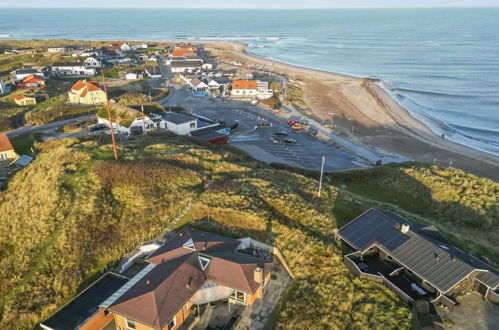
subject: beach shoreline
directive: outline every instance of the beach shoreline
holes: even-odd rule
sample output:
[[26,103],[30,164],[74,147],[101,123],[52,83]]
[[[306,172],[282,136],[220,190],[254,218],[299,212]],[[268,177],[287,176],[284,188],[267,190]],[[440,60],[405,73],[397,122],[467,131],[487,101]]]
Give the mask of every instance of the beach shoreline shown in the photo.
[[[342,74],[293,65],[259,56],[248,52],[246,44],[237,42],[197,41],[197,43],[205,45],[220,60],[224,58],[224,62],[238,61],[251,68],[261,67],[292,80],[300,82],[300,86],[304,91],[306,102],[313,114],[327,124],[332,122],[338,129],[338,133],[359,144],[388,155],[395,154],[418,161],[446,166],[453,166],[484,177],[499,181],[499,157],[443,138],[435,133],[423,122],[414,117],[409,111],[403,107],[385,90],[379,84],[382,80],[370,78],[359,78]],[[332,95],[324,98],[324,92],[330,89]],[[334,108],[334,111],[324,111],[325,108]]]

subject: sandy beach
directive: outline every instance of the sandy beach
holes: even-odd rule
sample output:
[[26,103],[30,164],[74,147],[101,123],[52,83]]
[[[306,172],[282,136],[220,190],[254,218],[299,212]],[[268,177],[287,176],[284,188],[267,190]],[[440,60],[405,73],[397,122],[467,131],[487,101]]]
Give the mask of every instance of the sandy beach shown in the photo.
[[435,134],[423,123],[414,118],[379,86],[376,80],[351,77],[344,75],[295,66],[251,55],[246,52],[246,45],[238,43],[220,42],[206,42],[206,48],[222,62],[239,62],[242,67],[261,68],[286,77],[289,83],[304,90],[304,98],[314,117],[324,124],[334,127],[333,132],[358,144],[371,148],[387,158],[393,153],[418,161],[437,164],[444,166],[453,166],[483,177],[499,181],[499,157],[466,147],[445,139]]

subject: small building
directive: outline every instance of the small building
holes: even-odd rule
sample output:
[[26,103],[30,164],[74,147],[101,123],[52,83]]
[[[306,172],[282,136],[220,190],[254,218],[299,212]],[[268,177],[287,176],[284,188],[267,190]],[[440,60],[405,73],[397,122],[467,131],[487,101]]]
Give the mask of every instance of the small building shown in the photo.
[[106,101],[106,96],[104,92],[100,88],[97,81],[92,81],[80,80],[74,84],[68,92],[69,103],[90,105],[104,104]]
[[196,78],[191,79],[189,83],[191,88],[197,93],[207,93],[209,89],[209,87],[207,84],[196,77]]
[[131,47],[131,51],[132,50],[147,49],[148,47],[148,45],[144,43],[140,44],[134,45],[129,46]]
[[55,53],[66,52],[68,51],[66,47],[48,47],[47,50],[47,52],[51,53]]
[[119,48],[121,52],[127,52],[131,50],[132,49],[130,45],[126,42],[115,42],[108,45],[111,47],[117,47]]
[[90,50],[85,50],[78,53],[78,56],[83,57],[95,56],[95,57],[99,58],[99,59],[103,57],[103,51],[100,49],[94,49]]
[[190,132],[198,128],[198,118],[183,113],[171,112],[165,112],[161,114],[161,121],[157,122],[157,127],[168,131],[178,135],[189,135]]
[[149,57],[148,60],[150,62],[157,62],[157,60],[158,60],[156,56],[153,55]]
[[20,48],[15,49],[12,51],[16,54],[35,54],[37,53],[36,49],[35,49],[31,47],[22,47]]
[[101,68],[102,66],[102,62],[97,56],[93,55],[91,55],[86,58],[84,62],[87,69],[88,68]]
[[200,71],[201,69],[201,63],[197,60],[182,60],[180,61],[171,61],[170,64],[171,69],[172,73],[182,73],[187,72]]
[[30,74],[23,79],[22,82],[18,83],[17,86],[20,89],[28,89],[45,88],[45,81],[43,77],[44,76],[39,76]]
[[42,71],[35,69],[17,69],[19,70],[12,71],[10,74],[13,83],[17,83],[20,82],[26,77],[30,75],[33,75],[45,78],[44,74]]
[[162,76],[162,75],[158,66],[146,66],[144,70],[145,70],[146,75],[150,78],[161,78]]
[[[143,116],[141,111],[118,104],[111,104],[111,110],[114,114],[112,119],[113,121],[113,128],[116,133],[127,135],[138,134],[143,134],[144,130],[149,131],[153,130],[156,128],[153,121],[148,115]],[[110,127],[107,110],[104,106],[97,114],[98,123]]]
[[143,77],[143,76],[142,72],[138,71],[132,71],[125,74],[125,79],[128,80],[133,80],[142,79]]
[[197,54],[197,48],[192,46],[176,46],[171,54],[171,57],[175,58],[184,57],[188,54]]
[[0,164],[10,163],[11,162],[18,158],[18,156],[15,152],[13,147],[9,139],[6,134],[0,133]]
[[7,87],[5,84],[5,82],[1,77],[0,79],[0,94],[3,94],[8,92]]
[[350,252],[344,256],[344,262],[349,269],[360,277],[384,283],[394,290],[405,301],[410,303],[423,298],[435,304],[439,304],[451,309],[456,305],[456,297],[466,292],[476,291],[492,302],[499,303],[499,271],[490,265],[460,250],[449,243],[433,225],[415,223],[397,214],[382,209],[370,209],[341,228],[337,235]]
[[59,62],[53,64],[51,68],[52,75],[60,77],[61,76],[65,77],[78,76],[93,76],[97,73],[95,68],[87,68],[85,63],[75,62]]
[[16,95],[14,99],[16,104],[20,106],[36,105],[37,102],[35,97],[28,96],[22,95]]
[[123,54],[123,53],[120,47],[116,46],[105,46],[100,49],[102,50],[103,54],[113,56],[122,56]]
[[78,329],[86,330],[97,329],[102,329],[107,325],[114,321],[114,317],[98,306],[107,299],[130,280],[126,277],[110,272],[108,272],[101,277],[80,293],[65,305],[45,320],[41,322],[40,326],[44,329],[49,330]]
[[231,96],[237,98],[263,99],[267,99],[273,97],[273,91],[268,88],[268,82],[257,80],[232,80],[232,91]]

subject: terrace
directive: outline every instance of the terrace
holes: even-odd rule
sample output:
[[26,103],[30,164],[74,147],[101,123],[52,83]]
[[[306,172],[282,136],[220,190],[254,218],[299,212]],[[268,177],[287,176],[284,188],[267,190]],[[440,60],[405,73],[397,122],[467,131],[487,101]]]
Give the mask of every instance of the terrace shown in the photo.
[[378,254],[367,255],[361,258],[353,253],[349,255],[345,256],[353,264],[357,271],[355,272],[362,278],[366,278],[380,283],[384,283],[392,289],[405,301],[412,304],[415,300],[423,299],[433,300],[437,297],[420,287],[412,280],[404,275],[403,268],[380,259]]

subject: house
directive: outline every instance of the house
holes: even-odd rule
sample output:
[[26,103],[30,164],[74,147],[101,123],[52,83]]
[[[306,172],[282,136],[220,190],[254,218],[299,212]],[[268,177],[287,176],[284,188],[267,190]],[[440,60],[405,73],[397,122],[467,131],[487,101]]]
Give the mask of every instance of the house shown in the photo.
[[52,53],[68,52],[77,50],[77,48],[73,46],[62,46],[60,47],[49,47],[47,48],[47,52]]
[[35,54],[37,53],[36,49],[29,47],[21,47],[23,48],[18,48],[13,50],[14,53],[17,54]]
[[178,57],[185,57],[187,53],[188,54],[197,54],[197,48],[192,46],[178,46],[176,47],[175,47],[173,52],[171,53],[171,57],[175,58]]
[[69,103],[90,105],[103,104],[106,102],[106,96],[104,92],[99,87],[98,82],[94,81],[79,80],[74,84],[68,92]]
[[230,315],[230,306],[250,306],[263,297],[265,288],[270,281],[273,264],[272,257],[255,256],[246,250],[251,247],[252,238],[234,239],[186,227],[160,246],[156,246],[148,253],[146,266],[130,279],[114,273],[108,272],[39,325],[45,330],[76,329],[86,330],[97,329],[112,329],[163,330],[189,328],[187,322],[192,321],[189,315],[200,315],[200,310],[208,304],[224,301],[228,303],[227,315]]
[[12,81],[15,83],[21,82],[24,78],[30,75],[35,75],[40,77],[45,78],[44,74],[42,71],[35,69],[17,69],[19,70],[12,71],[10,74]]
[[157,57],[153,55],[149,57],[148,60],[150,62],[157,62]]
[[145,70],[145,72],[149,77],[150,78],[161,78],[162,76],[162,75],[158,66],[146,66],[144,70]]
[[126,329],[179,329],[193,309],[195,315],[199,307],[213,302],[225,300],[232,304],[250,306],[263,296],[264,287],[270,280],[270,275],[273,264],[271,260],[247,254],[238,250],[243,245],[241,241],[198,230],[186,228],[174,236],[150,255],[147,259],[148,265],[115,294],[102,303],[101,307],[114,315],[117,328]]
[[18,158],[18,155],[16,154],[12,145],[6,134],[4,134],[0,133],[0,164],[5,163],[9,163],[13,161]]
[[172,73],[176,73],[189,72],[196,71],[201,69],[201,64],[199,61],[195,60],[183,60],[179,61],[174,61],[170,62],[171,69]]
[[213,69],[213,64],[209,63],[203,63],[202,66],[202,70],[204,71],[208,71]]
[[411,303],[424,297],[434,304],[439,304],[451,309],[456,305],[456,297],[466,292],[476,291],[492,302],[499,303],[499,271],[488,264],[460,250],[452,245],[441,235],[435,226],[413,222],[397,214],[382,209],[370,209],[341,228],[337,234],[346,248],[351,250],[344,257],[344,261],[347,267],[358,276],[386,284],[394,290],[406,302]]
[[7,86],[6,88],[5,82],[1,77],[0,79],[0,94],[7,93],[8,93]]
[[121,56],[124,54],[119,46],[105,46],[101,48],[101,49],[104,55],[105,54],[113,56]]
[[198,118],[183,113],[171,112],[164,112],[160,115],[162,120],[156,123],[157,128],[164,129],[175,134],[180,135],[187,135],[193,130],[197,129],[198,125]]
[[[113,113],[113,128],[115,133],[127,135],[136,134],[142,134],[145,128],[146,131],[150,131],[156,128],[153,122],[149,116],[143,116],[142,112],[135,109],[117,104],[111,104],[111,110]],[[97,114],[98,123],[111,127],[108,118],[107,108],[103,107]]]
[[102,61],[98,59],[95,55],[94,55],[87,57],[84,61],[86,69],[87,68],[101,68],[102,66]]
[[142,79],[143,77],[142,73],[139,71],[133,71],[125,74],[125,79],[128,80],[133,80]]
[[148,47],[148,45],[144,43],[140,44],[134,45],[131,45],[131,50],[147,49]]
[[17,87],[21,89],[27,89],[44,88],[45,86],[45,81],[43,77],[44,76],[40,76],[29,74],[31,75],[26,76],[21,82],[17,84]]
[[18,106],[36,105],[37,102],[35,97],[33,97],[22,95],[16,95],[14,99],[16,104],[20,105]]
[[236,98],[240,98],[267,99],[273,96],[273,91],[268,88],[268,82],[261,81],[257,80],[232,80],[232,92],[231,96]]
[[114,42],[116,43],[112,43],[108,46],[113,47],[117,47],[119,48],[121,52],[127,52],[131,50],[132,49],[130,45],[128,43],[124,42]]
[[90,50],[86,50],[82,51],[78,54],[78,56],[85,57],[94,56],[98,58],[102,58],[103,57],[103,53],[102,49],[94,49]]
[[41,328],[48,330],[77,329],[86,330],[97,329],[101,329],[112,322],[114,322],[114,317],[103,309],[100,309],[99,305],[108,298],[129,281],[129,279],[123,276],[111,272],[107,272],[65,305],[45,320],[40,323]]
[[149,56],[147,54],[143,53],[136,55],[136,58],[141,61],[147,62],[149,60]]
[[196,77],[197,78],[193,78],[189,83],[194,92],[199,93],[207,93],[209,89],[209,87],[207,84]]
[[96,74],[95,68],[87,68],[85,63],[75,62],[59,62],[53,64],[51,68],[52,75],[57,76],[92,76]]

